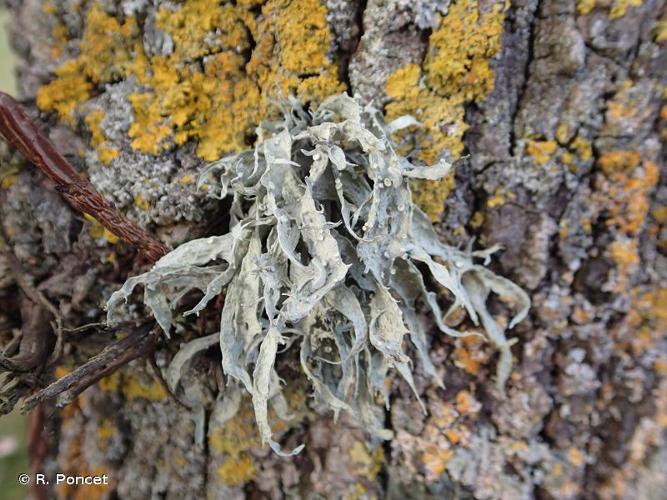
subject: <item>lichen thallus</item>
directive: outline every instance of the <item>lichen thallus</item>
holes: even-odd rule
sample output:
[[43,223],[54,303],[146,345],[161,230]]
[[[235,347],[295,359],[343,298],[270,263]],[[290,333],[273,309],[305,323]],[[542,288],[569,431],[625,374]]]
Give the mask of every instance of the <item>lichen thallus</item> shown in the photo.
[[[400,154],[393,142],[393,132],[421,124],[408,115],[386,124],[381,111],[345,94],[331,96],[312,111],[293,98],[281,104],[282,118],[258,127],[258,139],[253,148],[210,164],[202,171],[199,183],[213,200],[231,197],[230,228],[226,234],[189,240],[159,259],[149,271],[130,278],[107,301],[107,325],[130,319],[123,306],[141,284],[145,303],[167,338],[180,318],[199,313],[224,292],[224,307],[213,312],[220,317],[220,330],[182,345],[165,372],[168,385],[175,393],[188,363],[196,354],[218,343],[226,382],[225,393],[240,396],[221,399],[226,416],[235,414],[242,393],[250,394],[261,439],[281,455],[297,454],[301,445],[286,453],[274,439],[268,416],[269,402],[285,413],[287,406],[278,369],[279,345],[292,345],[298,338],[298,363],[313,389],[317,405],[337,413],[344,409],[375,436],[390,440],[392,431],[384,428],[381,411],[374,411],[379,400],[389,403],[389,390],[385,381],[389,368],[397,371],[419,399],[409,352],[419,361],[424,374],[441,387],[445,383],[429,355],[429,338],[417,308],[430,315],[438,331],[448,336],[485,335],[499,352],[495,385],[501,394],[512,370],[511,340],[504,334],[528,316],[530,297],[516,284],[486,268],[499,246],[474,251],[472,241],[464,250],[444,243],[424,212],[413,202],[410,187],[414,179],[439,180],[454,167],[443,158],[430,166],[416,164]],[[56,152],[48,142],[34,148],[10,130],[10,138],[39,164]],[[514,313],[507,324],[498,323],[486,305],[492,293]],[[78,186],[70,166],[47,165],[58,184]],[[28,400],[60,393],[59,402],[69,400],[76,391],[68,390],[61,379]],[[454,310],[464,310],[471,322],[457,330],[445,321]],[[428,284],[429,279],[447,290],[446,312]],[[195,307],[185,312],[180,301],[191,292],[204,294]],[[9,115],[15,125],[25,115]],[[28,124],[28,140],[36,134]]]

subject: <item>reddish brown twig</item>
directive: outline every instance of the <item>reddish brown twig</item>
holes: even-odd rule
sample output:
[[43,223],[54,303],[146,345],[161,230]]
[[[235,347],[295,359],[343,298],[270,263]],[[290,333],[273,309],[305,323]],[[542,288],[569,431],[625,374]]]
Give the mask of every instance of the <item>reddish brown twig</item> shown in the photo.
[[90,182],[82,178],[69,162],[65,159],[32,121],[17,101],[7,94],[0,92],[0,132],[6,140],[42,171],[56,184],[56,188],[70,204],[80,211],[89,214],[115,235],[138,249],[146,260],[154,262],[167,252],[166,246],[145,230],[122,214],[110,203],[101,196]]

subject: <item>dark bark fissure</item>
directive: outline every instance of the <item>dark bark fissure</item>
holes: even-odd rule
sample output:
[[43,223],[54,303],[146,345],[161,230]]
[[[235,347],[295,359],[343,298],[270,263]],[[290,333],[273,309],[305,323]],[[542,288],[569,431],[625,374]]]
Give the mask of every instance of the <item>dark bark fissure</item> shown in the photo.
[[[538,15],[542,1],[537,0],[532,10],[528,12],[529,19],[528,32],[528,36],[526,41],[527,53],[523,65],[522,82],[517,94],[516,99],[509,122],[509,130],[510,134],[509,145],[509,152],[513,157],[516,153],[517,134],[516,130],[518,113],[521,110],[523,98],[529,83],[531,70],[531,65],[534,59],[535,32],[538,21]],[[515,25],[513,29],[517,30],[518,26]]]
[[344,83],[349,93],[352,93],[352,84],[350,80],[349,67],[351,59],[357,50],[364,34],[364,14],[368,0],[359,0],[357,3],[353,21],[354,31],[354,35],[348,43],[344,46],[340,46],[337,52],[338,66],[339,71],[338,74],[339,80]]

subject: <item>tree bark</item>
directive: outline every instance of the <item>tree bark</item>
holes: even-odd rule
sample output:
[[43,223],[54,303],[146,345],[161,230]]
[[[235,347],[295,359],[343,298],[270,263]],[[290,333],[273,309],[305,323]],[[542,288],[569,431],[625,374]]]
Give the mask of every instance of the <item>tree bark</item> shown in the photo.
[[[192,182],[204,162],[252,145],[254,127],[271,113],[270,100],[275,86],[315,105],[328,95],[344,90],[383,109],[389,118],[411,113],[423,126],[395,139],[406,154],[429,163],[442,154],[462,159],[451,179],[414,185],[414,196],[435,222],[444,242],[465,246],[473,237],[484,247],[502,243],[504,251],[492,266],[522,286],[532,297],[531,313],[512,333],[515,364],[504,395],[493,386],[497,358],[491,344],[474,337],[454,339],[432,332],[429,350],[446,388],[435,387],[415,364],[417,386],[428,411],[425,415],[407,385],[393,377],[391,406],[384,412],[393,440],[377,441],[344,413],[338,420],[310,405],[308,384],[292,365],[281,366],[294,418],[287,423],[271,422],[285,447],[307,444],[298,457],[283,459],[260,445],[249,400],[242,400],[240,413],[222,426],[219,403],[226,392],[219,354],[212,349],[197,357],[182,386],[188,389],[172,398],[156,376],[185,340],[216,331],[214,313],[168,339],[161,339],[154,356],[139,359],[95,384],[64,409],[42,403],[38,473],[108,474],[108,486],[49,486],[40,491],[47,498],[527,498],[665,498],[667,459],[667,184],[665,157],[667,110],[667,2],[660,0],[518,0],[496,3],[489,0],[245,0],[241,1],[5,0],[13,15],[13,43],[19,58],[20,91],[26,105],[61,151],[121,210],[171,244],[218,231],[225,211],[207,202]],[[23,273],[57,309],[68,327],[104,320],[103,301],[140,267],[131,251],[98,226],[74,213],[41,175],[0,142],[0,204],[7,247],[20,261]],[[115,339],[113,333],[70,333],[56,370],[24,383],[25,394],[79,366]],[[12,331],[35,322],[19,313],[18,284],[0,255],[0,336],[7,343]],[[491,309],[501,322],[505,312],[498,302]]]

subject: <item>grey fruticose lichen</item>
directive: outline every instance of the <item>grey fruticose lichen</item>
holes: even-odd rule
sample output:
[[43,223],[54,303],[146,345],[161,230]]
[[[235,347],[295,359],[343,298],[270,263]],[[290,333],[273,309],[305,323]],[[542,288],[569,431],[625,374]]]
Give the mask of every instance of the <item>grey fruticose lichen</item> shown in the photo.
[[256,149],[213,162],[201,175],[199,186],[207,184],[212,197],[232,197],[230,230],[227,234],[188,241],[160,259],[149,272],[129,279],[108,301],[109,322],[121,303],[127,300],[137,285],[144,285],[144,301],[168,336],[173,324],[172,312],[186,293],[197,289],[204,295],[196,306],[183,315],[198,314],[215,296],[226,294],[218,332],[186,344],[173,360],[166,376],[173,388],[178,384],[181,372],[193,354],[219,342],[223,368],[230,383],[250,392],[261,436],[277,453],[283,453],[273,439],[266,412],[269,401],[280,415],[286,406],[275,364],[281,344],[300,350],[301,368],[311,382],[317,402],[337,413],[346,410],[378,437],[391,438],[391,432],[383,428],[374,399],[379,393],[389,402],[385,380],[389,368],[395,369],[415,391],[410,359],[404,350],[404,339],[409,338],[425,372],[441,383],[429,357],[427,336],[415,309],[419,302],[429,310],[441,332],[455,337],[467,334],[448,327],[434,293],[426,289],[422,268],[452,294],[451,311],[463,306],[474,325],[481,323],[488,337],[500,352],[496,382],[503,387],[511,369],[510,341],[486,308],[487,298],[492,291],[518,309],[508,328],[525,318],[530,299],[518,286],[484,268],[495,248],[482,251],[460,250],[441,243],[426,216],[411,201],[409,178],[436,179],[448,173],[452,165],[442,161],[430,167],[416,166],[397,153],[389,135],[398,128],[416,124],[409,116],[385,125],[381,114],[371,106],[363,107],[346,95],[330,97],[312,114],[292,100],[284,105],[283,119],[260,127]]

